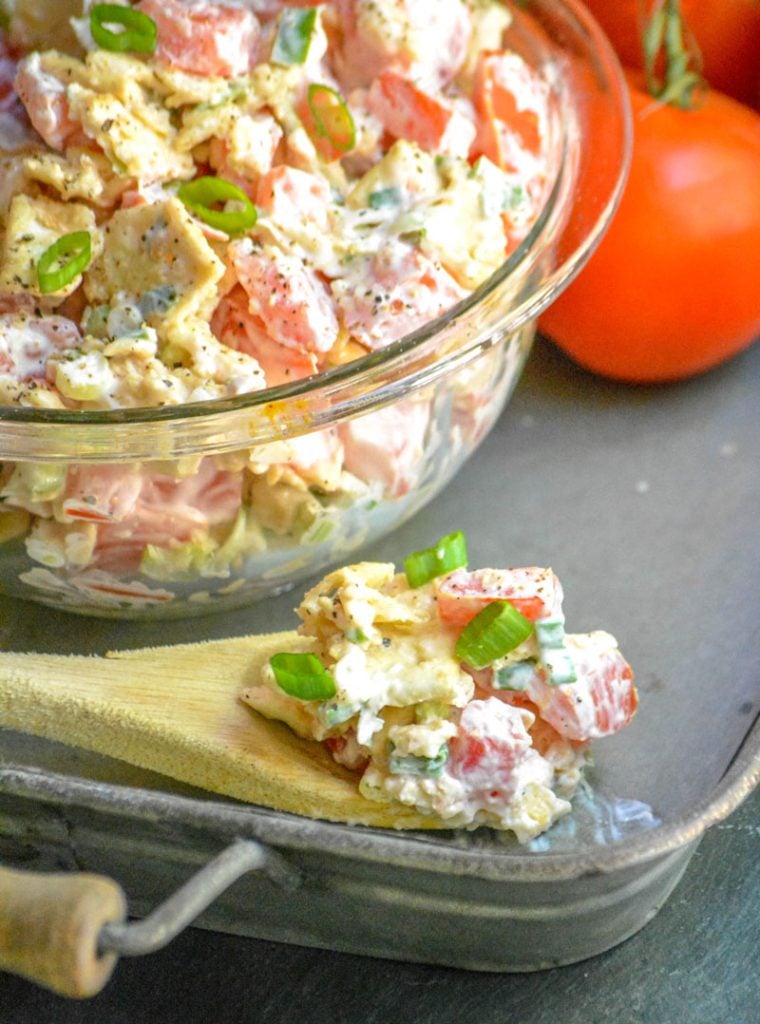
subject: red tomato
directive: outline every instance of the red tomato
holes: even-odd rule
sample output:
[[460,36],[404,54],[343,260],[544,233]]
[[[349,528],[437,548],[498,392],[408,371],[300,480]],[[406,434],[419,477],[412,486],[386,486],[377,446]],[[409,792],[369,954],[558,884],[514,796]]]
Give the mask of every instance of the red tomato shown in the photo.
[[610,377],[637,382],[676,380],[706,370],[746,347],[760,334],[760,115],[716,92],[708,92],[699,108],[684,110],[658,103],[645,90],[641,76],[629,73],[629,88],[634,118],[633,162],[623,197],[609,229],[587,265],[542,317],[541,328],[583,366]]
[[[686,26],[697,45],[703,64],[703,74],[712,86],[741,101],[749,104],[758,103],[760,94],[760,0],[681,0],[680,6]],[[642,23],[654,5],[652,0],[585,0],[586,5],[609,37],[622,63],[631,67],[642,67]]]

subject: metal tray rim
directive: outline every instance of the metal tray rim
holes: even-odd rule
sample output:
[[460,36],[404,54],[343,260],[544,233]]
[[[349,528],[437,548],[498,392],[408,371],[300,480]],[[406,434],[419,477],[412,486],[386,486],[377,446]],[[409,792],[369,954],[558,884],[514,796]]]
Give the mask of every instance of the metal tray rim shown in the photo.
[[395,832],[311,819],[258,807],[197,798],[74,777],[24,765],[0,764],[0,792],[50,803],[73,805],[109,814],[162,821],[218,833],[224,837],[252,838],[277,846],[311,850],[410,867],[500,881],[558,881],[633,868],[674,851],[700,838],[707,829],[726,818],[760,782],[760,719],[759,715],[714,791],[684,813],[667,822],[612,844],[588,848],[576,853],[527,853],[522,856],[487,847],[468,849],[446,843],[445,833]]

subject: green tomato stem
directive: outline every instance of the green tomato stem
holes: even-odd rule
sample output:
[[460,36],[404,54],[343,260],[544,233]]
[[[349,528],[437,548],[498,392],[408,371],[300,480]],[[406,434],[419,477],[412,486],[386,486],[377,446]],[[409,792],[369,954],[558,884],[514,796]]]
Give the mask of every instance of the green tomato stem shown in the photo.
[[[643,34],[644,64],[647,88],[651,95],[662,102],[684,109],[691,109],[695,104],[695,92],[705,84],[698,71],[690,65],[699,58],[692,39],[688,46],[684,38],[684,23],[680,7],[680,0],[657,0]],[[664,55],[665,70],[663,79],[657,74],[656,66],[659,55]]]

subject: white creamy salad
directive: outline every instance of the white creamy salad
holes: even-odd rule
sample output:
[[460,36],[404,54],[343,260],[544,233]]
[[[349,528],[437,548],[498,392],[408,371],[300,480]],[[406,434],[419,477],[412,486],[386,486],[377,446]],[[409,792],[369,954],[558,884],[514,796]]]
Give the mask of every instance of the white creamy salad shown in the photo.
[[[551,134],[547,84],[504,40],[512,18],[509,5],[495,0],[343,0],[317,4],[279,0],[144,0],[103,5],[86,0],[72,12],[70,39],[39,46],[40,30],[13,8],[0,37],[0,405],[84,411],[169,406],[236,396],[305,378],[386,346],[450,309],[492,275],[530,231],[548,195]],[[423,395],[328,429],[227,457],[107,466],[0,465],[0,539],[24,535],[38,584],[53,570],[107,593],[110,579],[120,580],[119,599],[150,593],[150,579],[165,582],[227,572],[233,559],[326,527],[324,510],[403,496],[414,487],[431,422],[430,397]],[[474,438],[488,415],[488,379],[464,379],[454,414]]]
[[531,840],[567,813],[586,764],[589,741],[611,734],[628,724],[638,707],[632,672],[610,633],[565,634],[561,585],[551,570],[534,567],[468,571],[464,538],[456,533],[405,560],[405,571],[398,574],[392,564],[363,562],[332,572],[307,593],[298,610],[300,634],[313,640],[311,652],[276,655],[264,669],[259,684],[244,691],[241,698],[263,715],[286,723],[298,736],[325,744],[336,761],[357,773],[359,791],[366,799],[405,805],[452,828],[484,825],[512,831],[522,843]]

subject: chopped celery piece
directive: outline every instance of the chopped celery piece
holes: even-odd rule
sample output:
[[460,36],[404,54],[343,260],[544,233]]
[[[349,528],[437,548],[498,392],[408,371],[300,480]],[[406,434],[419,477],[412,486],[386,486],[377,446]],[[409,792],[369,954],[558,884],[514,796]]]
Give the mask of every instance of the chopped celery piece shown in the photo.
[[514,691],[524,691],[535,675],[535,662],[531,659],[526,661],[516,662],[499,667],[494,673],[494,685],[496,689]]
[[177,300],[178,295],[177,290],[173,285],[160,285],[143,293],[138,302],[138,307],[142,316],[146,319],[155,313],[162,314],[166,313]]
[[400,189],[394,186],[390,186],[370,193],[368,197],[368,203],[371,209],[379,209],[389,207],[396,207],[401,205],[402,197]]
[[567,650],[563,649],[547,649],[542,652],[542,662],[547,672],[548,682],[552,685],[562,685],[577,682],[577,674],[573,660]]
[[393,774],[426,775],[436,777],[440,776],[448,758],[448,745],[444,744],[434,758],[411,755],[399,755],[394,751],[390,754],[389,763],[389,771]]
[[564,619],[560,618],[556,619],[544,619],[535,621],[535,631],[538,644],[541,648],[558,649],[563,648],[565,639]]
[[91,335],[100,339],[104,339],[108,337],[108,316],[110,312],[110,306],[103,304],[87,309],[84,316],[84,329],[86,334]]
[[322,724],[327,728],[332,728],[347,721],[359,712],[359,707],[355,705],[350,705],[340,704],[330,701],[324,701],[317,709],[317,716]]

